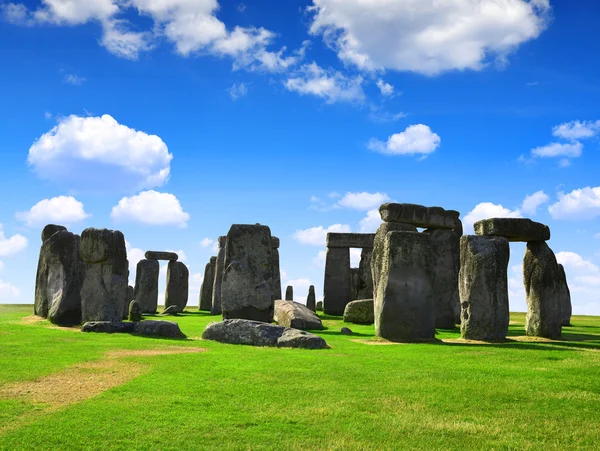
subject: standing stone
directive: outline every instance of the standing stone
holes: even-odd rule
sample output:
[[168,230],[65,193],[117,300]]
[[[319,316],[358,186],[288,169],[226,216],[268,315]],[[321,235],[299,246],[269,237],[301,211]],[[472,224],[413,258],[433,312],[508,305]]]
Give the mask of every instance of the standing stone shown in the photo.
[[134,292],[134,298],[140,306],[142,313],[151,314],[156,314],[158,303],[158,291],[160,264],[157,260],[153,260],[143,259],[138,262],[136,272],[136,280]]
[[558,264],[560,274],[561,292],[560,296],[561,302],[561,316],[562,320],[561,325],[564,326],[569,326],[571,325],[570,321],[572,313],[572,308],[570,292],[567,282],[566,276],[564,268],[562,264]]
[[271,233],[269,227],[261,225],[246,225],[234,224],[229,230],[226,241],[225,262],[221,290],[221,303],[224,320],[237,318],[267,322],[273,321],[274,303],[272,290],[273,284],[272,252]]
[[127,295],[127,299],[128,303],[132,303],[130,302],[135,299],[135,291],[133,286],[129,285],[128,288]]
[[330,315],[342,315],[346,305],[351,301],[352,294],[351,290],[352,280],[352,274],[350,266],[350,252],[349,248],[340,248],[328,247],[326,251],[325,273],[324,280],[324,295],[323,300],[324,308],[324,312]]
[[292,301],[293,301],[293,286],[287,286],[286,289],[285,300]]
[[312,285],[310,285],[306,303],[307,308],[308,308],[314,312],[316,311],[316,302],[315,287]]
[[316,304],[316,310],[319,311],[323,311],[323,301],[318,301]]
[[187,305],[189,292],[189,271],[186,265],[181,262],[172,260],[168,262],[167,273],[167,284],[165,294],[165,309],[172,305],[177,306],[182,312]]
[[129,305],[128,313],[128,317],[130,321],[135,322],[141,321],[142,319],[142,314],[140,306],[138,302],[134,300],[132,300]]
[[383,244],[382,255],[378,255],[374,250],[373,261],[382,262],[378,270],[379,276],[378,287],[374,304],[375,329],[376,335],[391,341],[411,341],[435,338],[435,304],[431,273],[430,251],[431,243],[428,235],[414,232],[391,232],[386,234]]
[[217,257],[211,257],[210,262],[206,265],[204,275],[203,281],[201,286],[199,304],[199,310],[210,311],[212,307],[212,298],[214,283],[215,269],[216,265]]
[[505,238],[483,236],[467,235],[460,238],[460,254],[459,293],[461,304],[461,338],[476,340],[504,340],[508,331],[509,319],[508,286],[507,270],[509,258],[509,243]]
[[36,282],[34,304],[34,311],[35,315],[45,318],[48,316],[48,307],[47,282],[48,274],[47,265],[45,259],[45,250],[43,245],[46,240],[59,231],[66,231],[67,229],[63,226],[52,224],[47,224],[41,232],[42,245],[39,256],[36,277]]
[[358,292],[360,283],[360,277],[359,268],[352,268],[350,269],[351,273],[351,280],[350,299],[352,300],[356,300],[358,296]]
[[527,242],[523,265],[523,274],[528,310],[525,323],[526,335],[550,338],[559,338],[561,334],[562,316],[561,311],[562,277],[554,253],[544,241]]
[[215,268],[215,273],[213,287],[212,299],[211,314],[218,315],[222,313],[221,302],[221,290],[225,259],[226,236],[222,236],[218,238],[218,253]]
[[271,237],[272,247],[272,253],[273,275],[273,289],[272,287],[273,295],[273,299],[277,300],[281,299],[282,292],[281,287],[280,261],[279,249],[280,245],[280,240],[276,237]]
[[373,299],[373,283],[371,265],[373,249],[367,248],[363,248],[361,254],[361,258],[358,270],[358,282],[355,300],[362,299]]
[[128,264],[124,237],[121,232],[105,229],[87,228],[82,233],[80,247],[80,257],[86,265],[84,282],[81,291],[82,313],[82,322],[95,321],[107,321],[118,322],[122,320],[123,314],[123,307],[126,303],[128,282],[127,278]]

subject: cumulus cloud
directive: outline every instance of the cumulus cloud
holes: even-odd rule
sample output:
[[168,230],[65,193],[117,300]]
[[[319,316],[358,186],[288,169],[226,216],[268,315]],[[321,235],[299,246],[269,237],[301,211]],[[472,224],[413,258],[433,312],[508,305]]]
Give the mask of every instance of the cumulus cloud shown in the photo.
[[202,248],[210,248],[213,253],[217,253],[218,251],[218,242],[219,241],[208,238],[204,238],[201,242],[200,244]]
[[473,227],[474,223],[482,219],[495,218],[521,218],[522,216],[520,210],[511,210],[502,206],[501,204],[496,204],[489,202],[483,202],[476,205],[474,209],[467,214],[462,221],[465,228],[465,234],[473,233]]
[[120,124],[110,115],[105,114],[99,117],[81,117],[74,115],[61,119],[56,126],[36,140],[29,150],[28,161],[39,177],[56,183],[65,184],[74,189],[105,190],[107,186],[115,190],[124,190],[128,191],[162,186],[168,180],[170,172],[170,163],[173,157],[160,137],[144,133]]
[[166,193],[162,193],[151,190],[142,192],[134,196],[122,198],[116,206],[112,208],[111,217],[114,221],[121,222],[137,222],[150,225],[187,227],[187,222],[190,218],[190,215],[184,211],[177,197],[172,194]]
[[356,102],[361,101],[366,97],[362,88],[363,79],[359,76],[352,78],[344,75],[338,71],[330,70],[325,70],[314,62],[302,66],[287,79],[284,84],[287,89],[298,93],[302,95],[313,95],[325,99],[326,103],[347,102]]
[[537,214],[537,208],[541,205],[549,201],[549,195],[545,194],[543,190],[541,190],[531,195],[527,195],[524,200],[521,207],[521,211],[526,214],[533,215]]
[[326,255],[326,251],[324,250],[320,250],[315,257],[312,262],[313,266],[318,269],[323,269],[325,266]]
[[600,288],[600,267],[576,253],[567,251],[561,251],[556,254],[556,260],[564,266],[568,284],[570,288],[574,314],[591,314],[598,315],[600,312],[600,303],[598,303],[597,293]]
[[145,251],[139,248],[135,248],[126,240],[125,242],[130,274],[129,275],[129,285],[135,286],[136,273],[137,269],[137,265],[139,261],[145,259]]
[[14,235],[9,238],[7,238],[4,232],[3,226],[4,225],[0,224],[0,256],[4,257],[9,256],[16,254],[20,252],[26,248],[28,244],[27,238],[21,235],[17,234]]
[[375,192],[377,193],[359,192],[354,193],[352,192],[348,192],[338,201],[338,205],[344,208],[348,208],[358,210],[369,210],[378,207],[382,204],[390,201],[389,196],[385,193]]
[[551,143],[547,145],[534,148],[530,151],[534,157],[539,157],[546,158],[557,157],[576,158],[582,155],[583,146],[580,142],[576,141],[571,143]]
[[322,226],[315,227],[303,230],[297,230],[292,237],[302,244],[317,246],[325,246],[327,233],[350,233],[351,229],[349,225],[339,224],[335,224],[325,228]]
[[15,303],[16,299],[20,297],[20,289],[14,285],[10,283],[4,281],[0,279],[0,303],[5,303],[9,304],[11,303]]
[[68,225],[83,221],[92,216],[85,212],[83,203],[70,196],[59,196],[57,197],[44,199],[35,204],[29,211],[21,212],[16,213],[16,218],[25,222],[27,226],[38,226],[53,223]]
[[576,120],[555,126],[552,131],[553,136],[573,140],[590,138],[595,136],[600,133],[600,120],[594,121],[580,121]]
[[394,86],[386,82],[381,78],[377,80],[376,85],[380,90],[381,94],[386,97],[389,97],[393,95],[394,91]]
[[234,83],[228,90],[230,96],[234,101],[241,97],[245,96],[247,94],[248,90],[246,84],[242,82],[238,83]]
[[315,35],[321,35],[342,61],[363,70],[374,70],[389,69],[434,75],[451,70],[480,70],[492,59],[504,63],[508,55],[525,42],[537,38],[547,25],[550,9],[549,0],[478,0],[475,4],[470,0],[449,0],[442,2],[434,0],[410,0],[404,1],[382,0],[313,0],[313,5],[307,9],[313,14],[310,32]]
[[350,248],[350,267],[353,268],[358,268],[360,263],[362,251],[362,249],[352,248]]
[[374,138],[368,144],[368,149],[387,155],[421,155],[424,157],[433,152],[440,146],[441,138],[436,133],[432,132],[429,126],[422,124],[408,126],[403,132],[394,134],[388,138],[387,143]]
[[600,187],[587,187],[580,189],[576,189],[569,193],[559,192],[557,202],[549,206],[548,210],[553,219],[580,220],[588,220],[600,216]]
[[378,208],[368,211],[366,217],[360,220],[359,225],[360,233],[375,233],[383,221],[381,220],[381,216]]

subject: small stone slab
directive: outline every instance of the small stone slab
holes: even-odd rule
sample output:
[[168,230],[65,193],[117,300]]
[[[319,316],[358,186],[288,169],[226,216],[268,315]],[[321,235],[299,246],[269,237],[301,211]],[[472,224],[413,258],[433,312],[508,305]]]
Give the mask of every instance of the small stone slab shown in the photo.
[[82,332],[112,333],[132,333],[134,329],[134,323],[128,322],[121,322],[99,321],[91,321],[83,324],[81,328]]
[[346,305],[343,318],[344,322],[359,324],[365,324],[367,325],[374,324],[374,299],[365,299],[353,301]]
[[390,222],[408,224],[412,225],[416,227],[425,228],[459,229],[462,233],[462,226],[459,218],[460,212],[452,210],[446,210],[440,207],[427,207],[415,204],[399,203],[386,203],[381,205],[379,210],[381,217],[384,222]]
[[340,330],[340,334],[345,335],[353,335],[353,331],[350,329],[346,327],[342,327]]
[[145,258],[149,260],[160,260],[177,261],[179,257],[176,253],[172,252],[156,251],[147,251],[145,254]]
[[177,315],[182,312],[182,309],[177,305],[172,305],[166,308],[165,308],[161,315],[165,316],[172,315],[174,316]]
[[373,249],[375,234],[346,233],[327,233],[326,246],[332,248],[366,248]]
[[139,335],[167,338],[186,338],[185,334],[183,334],[179,327],[178,323],[169,321],[159,320],[147,320],[134,323],[133,333]]
[[133,322],[137,322],[142,321],[142,312],[140,306],[138,302],[134,300],[132,300],[129,304],[129,309],[128,316],[129,320]]
[[512,242],[524,242],[547,241],[550,239],[550,230],[548,226],[525,218],[492,218],[479,221],[474,224],[474,228],[476,235],[485,236],[500,236],[505,238]]
[[275,306],[274,319],[279,325],[292,328],[304,330],[322,330],[323,326],[320,318],[310,309],[306,306],[289,300],[275,300]]

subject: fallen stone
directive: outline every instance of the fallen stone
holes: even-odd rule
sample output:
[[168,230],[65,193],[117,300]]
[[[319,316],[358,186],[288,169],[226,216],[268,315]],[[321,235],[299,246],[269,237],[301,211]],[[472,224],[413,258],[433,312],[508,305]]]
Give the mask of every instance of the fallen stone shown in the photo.
[[343,318],[344,322],[369,325],[374,323],[374,299],[364,299],[350,302],[345,309]]
[[560,292],[561,316],[562,320],[561,325],[564,326],[569,326],[571,325],[570,321],[572,313],[572,308],[570,292],[567,282],[566,276],[564,268],[562,264],[558,264],[559,268],[561,288]]
[[342,327],[340,330],[340,334],[345,335],[353,335],[353,331],[347,327]]
[[189,293],[189,271],[186,265],[182,262],[170,260],[168,264],[167,273],[167,284],[165,294],[165,309],[172,305],[176,305],[183,311],[187,304]]
[[92,322],[87,322],[82,325],[81,330],[83,332],[113,333],[132,333],[134,329],[134,323],[128,322],[120,322],[98,321],[90,321]]
[[159,261],[144,259],[137,263],[135,288],[134,291],[134,299],[138,302],[143,313],[152,314],[156,313],[158,304],[158,290],[160,266]]
[[214,315],[218,315],[222,313],[221,300],[221,291],[223,274],[224,270],[225,256],[226,236],[222,236],[218,238],[218,253],[215,268],[215,274],[213,286],[211,314]]
[[206,265],[204,275],[203,281],[201,285],[199,304],[199,310],[206,311],[210,311],[212,307],[212,300],[214,281],[216,263],[217,257],[211,257],[210,262]]
[[133,323],[134,325],[133,333],[138,335],[167,338],[186,338],[185,334],[183,334],[179,327],[178,323],[169,321],[159,320],[144,320],[144,321]]
[[310,285],[306,303],[306,307],[315,313],[316,309],[316,302],[315,287],[312,285]]
[[177,261],[179,257],[176,253],[172,252],[156,251],[147,251],[145,254],[145,258],[149,260],[160,260]]
[[182,312],[183,310],[177,305],[172,305],[166,308],[165,308],[161,315],[166,316],[170,315],[175,316]]
[[285,300],[289,301],[293,301],[293,286],[287,286],[286,289]]
[[138,302],[134,300],[133,299],[130,303],[129,308],[129,312],[128,317],[129,321],[136,322],[138,322],[142,320],[142,314],[140,306]]
[[202,339],[218,341],[222,343],[250,345],[255,346],[267,346],[296,347],[308,349],[324,349],[328,347],[324,339],[316,335],[303,331],[299,331],[285,327],[262,322],[240,319],[232,319],[219,322],[209,323],[202,335]]
[[460,213],[453,210],[446,210],[440,207],[427,207],[415,204],[399,203],[386,203],[380,206],[379,210],[381,217],[384,222],[409,224],[421,228],[432,228],[455,229],[462,234],[462,225],[459,219]]
[[317,311],[321,311],[322,313],[323,309],[323,303],[322,301],[318,301],[316,304],[316,309]]
[[284,300],[275,300],[275,308],[274,319],[279,325],[292,328],[304,330],[320,330],[324,328],[319,317],[311,310],[304,305],[292,301]]
[[500,236],[505,238],[512,242],[525,242],[546,241],[550,239],[550,230],[548,226],[525,218],[491,218],[475,222],[474,227],[476,235],[487,236]]

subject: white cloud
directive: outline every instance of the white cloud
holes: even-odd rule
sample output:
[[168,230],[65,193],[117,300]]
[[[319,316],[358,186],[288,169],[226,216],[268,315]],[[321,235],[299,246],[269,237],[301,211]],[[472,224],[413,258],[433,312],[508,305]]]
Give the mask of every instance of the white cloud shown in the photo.
[[298,230],[293,234],[293,238],[303,244],[317,246],[325,246],[327,233],[350,233],[351,229],[349,225],[339,224],[335,224],[325,228],[322,226],[315,227],[303,230]]
[[339,72],[332,70],[326,71],[314,62],[302,66],[285,81],[285,86],[288,90],[296,92],[302,95],[309,94],[325,99],[327,103],[344,102],[355,102],[363,100],[365,97],[362,87],[363,79],[359,76],[352,78],[346,76]]
[[201,287],[204,277],[204,273],[196,273],[190,274],[189,281],[189,298],[188,305],[199,305],[199,299]]
[[394,86],[386,82],[381,78],[377,80],[376,84],[378,88],[379,88],[382,95],[386,97],[392,96],[394,92]]
[[534,157],[550,158],[548,157],[559,157],[576,158],[581,156],[583,145],[577,141],[569,143],[552,143],[545,146],[536,147],[530,151]]
[[29,226],[37,226],[52,223],[67,225],[83,221],[92,216],[84,211],[84,204],[73,197],[69,196],[59,196],[57,197],[44,199],[35,204],[29,211],[16,213],[16,218],[24,222]]
[[537,214],[537,208],[541,205],[549,201],[549,196],[545,194],[543,190],[541,190],[531,195],[527,195],[524,200],[521,207],[521,211],[526,214],[533,215]]
[[294,295],[294,301],[300,303],[305,304],[308,293],[309,288],[312,284],[310,279],[304,278],[298,278],[300,279],[287,280],[285,285],[288,286],[288,285],[293,287]]
[[448,0],[441,2],[434,0],[313,0],[313,5],[307,9],[315,14],[310,29],[311,34],[321,35],[342,61],[365,70],[390,69],[434,75],[449,70],[482,69],[493,57],[502,62],[523,43],[538,37],[548,24],[549,0],[478,0],[475,5],[472,0]]
[[362,251],[362,249],[352,248],[350,248],[350,267],[353,268],[358,268],[360,263]]
[[552,131],[553,136],[571,140],[584,139],[593,137],[600,133],[600,120],[595,121],[573,121],[555,126]]
[[0,279],[0,303],[5,303],[9,304],[11,303],[15,303],[16,299],[20,296],[20,289],[15,286],[11,283],[5,282]]
[[20,252],[26,248],[28,244],[27,238],[21,235],[17,234],[14,235],[9,238],[6,237],[4,231],[3,226],[4,225],[0,224],[0,256],[4,257],[9,256],[16,254]]
[[501,204],[494,204],[490,202],[483,202],[476,205],[474,209],[465,216],[463,220],[463,224],[465,227],[465,234],[473,233],[473,227],[474,223],[482,219],[495,218],[518,218],[522,217],[520,210],[511,210],[502,206]]
[[359,192],[354,193],[352,192],[348,192],[338,201],[338,205],[342,207],[358,210],[369,210],[378,207],[382,204],[390,201],[389,196],[385,193],[375,192],[377,193]]
[[548,208],[550,215],[555,219],[582,220],[592,219],[600,215],[600,187],[586,187],[581,189],[577,189],[567,194],[559,191],[558,196],[559,200]]
[[238,83],[234,83],[228,90],[230,96],[234,101],[241,97],[245,96],[247,94],[248,90],[246,84],[242,82]]
[[122,198],[116,206],[112,208],[111,217],[114,221],[124,221],[137,222],[152,225],[186,227],[190,216],[188,213],[184,212],[180,203],[175,195],[167,193],[162,193],[152,190],[143,192],[134,196]]
[[125,241],[130,274],[129,275],[129,285],[136,287],[135,286],[135,281],[138,261],[145,259],[145,251],[141,249],[132,247],[132,246],[127,240]]
[[315,257],[312,262],[313,266],[318,269],[322,269],[325,267],[326,255],[326,251],[324,250],[320,250]]
[[0,262],[0,272],[2,272],[4,268],[4,264],[1,260]]
[[368,116],[371,121],[378,123],[389,123],[398,121],[400,119],[404,118],[408,115],[404,112],[392,113],[372,104],[370,108],[369,116]]
[[204,238],[201,242],[200,244],[202,248],[210,248],[212,252],[216,254],[218,251],[218,242],[219,241],[208,238]]
[[570,288],[574,314],[591,314],[598,315],[600,312],[597,295],[600,288],[600,268],[592,262],[573,252],[563,251],[556,254],[557,261],[564,266],[569,288]]
[[65,83],[77,86],[78,86],[82,84],[87,80],[83,77],[80,77],[74,74],[67,74],[63,79]]
[[103,33],[100,43],[104,47],[111,53],[119,57],[132,60],[138,59],[140,53],[152,50],[154,46],[152,42],[153,37],[151,32],[146,31],[138,32],[131,31],[127,29],[128,23],[123,20],[112,19],[110,20],[104,20],[102,25]]
[[368,144],[369,149],[383,154],[392,155],[412,155],[419,154],[426,156],[434,151],[439,147],[441,139],[437,134],[432,132],[428,125],[419,124],[408,126],[403,132],[394,134],[388,138],[387,143],[374,138]]
[[166,145],[159,136],[144,133],[120,124],[111,116],[106,114],[100,117],[81,117],[73,115],[61,119],[56,126],[36,140],[29,150],[28,161],[40,177],[54,182],[67,184],[72,189],[84,188],[105,190],[107,186],[128,191],[161,186],[169,180],[171,156]]
[[375,233],[383,221],[382,221],[380,213],[378,208],[368,211],[366,217],[360,220],[359,225],[360,229],[360,233]]

